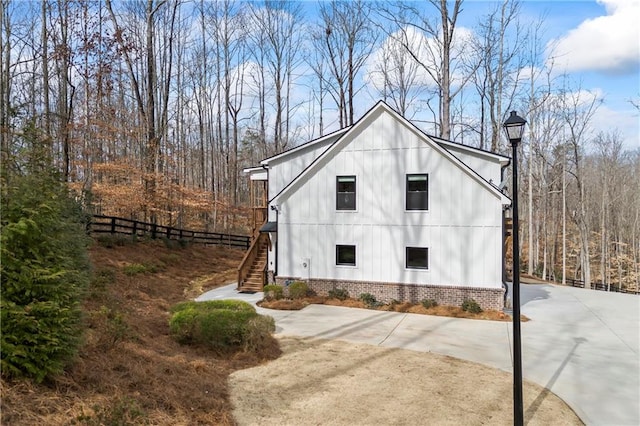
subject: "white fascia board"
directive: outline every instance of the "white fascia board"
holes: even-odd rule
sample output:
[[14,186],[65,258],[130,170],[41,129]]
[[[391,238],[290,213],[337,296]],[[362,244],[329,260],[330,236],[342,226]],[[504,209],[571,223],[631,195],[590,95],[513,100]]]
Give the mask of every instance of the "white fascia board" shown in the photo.
[[[404,124],[409,129],[431,146],[435,150],[439,152],[464,171],[471,177],[478,182],[488,190],[498,197],[503,205],[508,205],[512,201],[495,186],[485,179],[478,173],[448,150],[439,144],[438,141],[445,141],[445,139],[435,138],[430,136],[425,133],[414,124],[400,115],[399,113],[383,102],[387,111],[396,118],[399,122]],[[463,145],[448,141],[447,142],[459,147],[465,147]],[[502,155],[486,152],[497,157],[503,157]],[[483,151],[475,148],[467,147],[471,150]],[[505,157],[508,163],[509,158]]]
[[508,165],[510,162],[510,157],[490,151],[485,150],[478,148],[473,147],[459,143],[447,140],[432,136],[429,136],[437,143],[440,145],[444,145],[445,148],[450,149],[464,151],[471,155],[478,157],[484,157],[498,162],[504,166]]
[[286,151],[276,155],[268,158],[261,161],[260,164],[268,166],[271,163],[285,160],[289,157],[314,146],[325,142],[329,139],[333,138],[337,139],[349,130],[353,126],[351,126],[336,131],[310,141]]
[[340,150],[352,134],[359,134],[358,130],[367,123],[370,118],[385,111],[391,115],[431,147],[464,171],[471,177],[477,181],[484,187],[500,199],[503,205],[508,205],[511,203],[510,199],[497,188],[485,179],[445,148],[440,145],[435,139],[426,134],[416,126],[397,112],[383,101],[380,101],[373,107],[351,127],[343,130],[346,130],[335,143],[328,148],[292,181],[270,200],[270,202],[277,202],[280,198],[284,197],[298,186],[301,181],[305,179],[329,157],[336,151]]
[[[382,101],[380,101],[353,125],[340,131],[341,132],[336,142],[331,145],[294,179],[269,201],[278,203],[278,200],[285,196],[303,180],[310,175],[328,158],[332,155],[332,153],[341,149],[345,142],[351,134],[357,134],[359,128],[366,122],[368,118],[381,109],[381,107],[389,107]],[[335,136],[337,132],[327,136]]]
[[250,178],[250,180],[259,181],[264,181],[268,180],[268,174],[267,170],[263,167],[250,167],[252,168],[247,168],[243,169],[243,173],[248,174]]

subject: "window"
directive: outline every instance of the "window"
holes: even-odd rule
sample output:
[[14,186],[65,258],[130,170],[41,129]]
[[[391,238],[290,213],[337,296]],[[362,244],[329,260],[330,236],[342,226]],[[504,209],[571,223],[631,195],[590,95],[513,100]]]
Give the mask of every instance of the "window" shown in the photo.
[[336,265],[343,265],[356,266],[356,247],[353,245],[336,245]]
[[408,174],[406,177],[406,210],[428,210],[428,174]]
[[406,247],[406,268],[411,269],[428,269],[428,248],[412,247]]
[[356,210],[356,176],[337,176],[337,191],[336,210]]

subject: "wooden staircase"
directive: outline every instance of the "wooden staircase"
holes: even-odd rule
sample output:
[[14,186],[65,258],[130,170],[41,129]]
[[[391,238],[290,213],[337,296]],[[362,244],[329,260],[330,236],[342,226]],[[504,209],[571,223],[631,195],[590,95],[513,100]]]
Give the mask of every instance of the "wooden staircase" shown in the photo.
[[258,233],[253,242],[250,248],[247,252],[241,264],[238,268],[238,284],[237,289],[241,292],[257,292],[262,291],[265,284],[266,277],[265,276],[268,255],[269,241],[267,233]]
[[513,228],[513,219],[509,217],[505,217],[503,220],[504,224],[504,233],[505,239],[511,236],[512,236]]

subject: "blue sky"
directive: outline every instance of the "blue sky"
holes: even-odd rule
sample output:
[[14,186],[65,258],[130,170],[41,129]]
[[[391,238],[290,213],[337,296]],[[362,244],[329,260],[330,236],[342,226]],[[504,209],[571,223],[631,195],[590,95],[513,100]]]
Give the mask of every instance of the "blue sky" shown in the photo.
[[[543,17],[543,42],[555,47],[553,53],[557,58],[553,68],[556,75],[567,74],[573,87],[596,94],[603,102],[594,116],[592,122],[594,132],[617,130],[622,137],[626,149],[640,149],[640,118],[637,110],[630,101],[640,102],[640,0],[581,0],[549,1],[523,0],[521,4],[520,20],[525,24],[540,21]],[[496,2],[484,0],[465,0],[457,26],[472,29],[476,26],[478,18],[495,8]],[[311,19],[319,3],[308,2],[305,8]]]
[[[565,70],[571,78],[584,89],[597,93],[602,97],[603,102],[594,118],[594,131],[610,131],[616,129],[620,132],[624,140],[624,146],[629,149],[640,149],[640,120],[637,109],[631,104],[630,100],[640,101],[640,0],[566,1],[542,1],[530,0],[522,2],[522,20],[536,21],[544,16],[544,33],[549,43],[557,44],[556,48],[566,60],[566,68],[558,66],[558,73]],[[471,25],[474,18],[490,8],[492,3],[478,0],[467,0],[464,4],[464,12],[461,16],[461,25]]]

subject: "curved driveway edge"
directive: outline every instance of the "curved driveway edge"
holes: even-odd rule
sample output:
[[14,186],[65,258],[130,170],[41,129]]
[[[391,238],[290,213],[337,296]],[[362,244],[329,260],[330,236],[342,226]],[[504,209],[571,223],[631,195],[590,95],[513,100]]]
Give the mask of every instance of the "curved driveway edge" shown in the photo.
[[[521,288],[522,313],[532,320],[522,323],[523,376],[553,392],[565,401],[587,425],[640,425],[640,297],[633,295],[595,291],[545,284],[523,284]],[[512,323],[461,319],[320,305],[311,305],[300,311],[280,311],[257,308],[260,313],[270,315],[276,320],[277,334],[291,336],[333,339],[426,352],[433,352],[471,361],[508,371],[512,371],[511,343]],[[196,300],[229,299],[241,299],[254,304],[262,298],[262,293],[250,294],[237,293],[235,284],[208,291]],[[548,394],[543,391],[526,410],[534,412]]]

